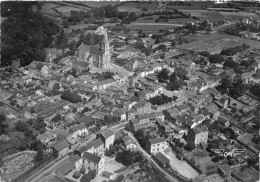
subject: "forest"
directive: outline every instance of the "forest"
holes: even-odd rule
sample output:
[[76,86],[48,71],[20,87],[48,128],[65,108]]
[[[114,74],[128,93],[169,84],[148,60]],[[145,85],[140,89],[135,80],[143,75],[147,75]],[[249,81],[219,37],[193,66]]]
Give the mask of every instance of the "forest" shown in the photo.
[[5,1],[1,3],[1,16],[4,20],[1,26],[1,66],[7,66],[12,64],[12,60],[20,59],[21,66],[25,66],[29,64],[34,60],[44,62],[46,56],[43,48],[50,46],[53,40],[54,36],[58,34],[60,30],[59,26],[50,18],[43,15],[39,13],[32,11],[32,6],[38,2],[24,2],[20,1],[12,2]]

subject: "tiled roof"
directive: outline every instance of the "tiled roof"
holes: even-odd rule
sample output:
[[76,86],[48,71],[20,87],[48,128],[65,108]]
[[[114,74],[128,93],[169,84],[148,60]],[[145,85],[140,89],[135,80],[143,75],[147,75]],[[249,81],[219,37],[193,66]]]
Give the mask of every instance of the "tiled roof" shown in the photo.
[[165,138],[162,137],[158,138],[150,139],[150,143],[152,144],[163,143],[161,142],[166,142]]
[[69,172],[74,169],[75,165],[75,162],[73,160],[69,160],[57,170],[58,173],[64,176],[65,175]]
[[65,141],[63,141],[59,143],[55,146],[53,147],[58,151],[60,151],[67,147],[69,147],[69,144]]
[[78,150],[81,154],[90,149],[93,147],[93,143],[91,142],[88,143],[84,146],[80,148],[78,149],[80,150]]
[[81,118],[77,121],[80,123],[82,123],[86,125],[91,124],[93,123],[93,125],[95,121],[92,117],[88,116],[86,116]]
[[105,138],[108,138],[114,135],[115,134],[111,129],[107,129],[107,130],[101,133]]
[[163,164],[169,163],[170,161],[167,157],[160,152],[157,152],[154,156],[155,158]]
[[92,142],[94,149],[100,147],[98,146],[104,145],[103,141],[99,138],[100,139],[93,140]]
[[90,153],[88,152],[84,152],[83,156],[81,157],[84,159],[92,162],[96,164],[100,162],[99,161],[101,160],[101,157],[98,156]]
[[128,136],[124,136],[122,139],[124,142],[125,146],[127,146],[131,144],[135,144],[135,143],[132,138]]
[[71,134],[78,131],[83,129],[86,128],[84,124],[83,123],[81,124],[72,126],[69,130],[69,134],[70,132]]

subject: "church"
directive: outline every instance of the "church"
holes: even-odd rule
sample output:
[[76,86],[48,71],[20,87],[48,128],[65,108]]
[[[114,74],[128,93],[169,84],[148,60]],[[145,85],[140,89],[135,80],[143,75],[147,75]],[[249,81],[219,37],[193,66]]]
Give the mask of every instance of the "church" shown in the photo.
[[104,38],[103,38],[101,47],[98,45],[86,45],[82,43],[79,47],[78,50],[78,55],[81,60],[86,62],[89,63],[90,66],[95,67],[101,69],[109,69],[110,67],[111,53],[110,55],[109,41],[107,33],[107,29],[105,29],[102,27],[100,27],[100,28],[96,30],[96,33],[102,34]]

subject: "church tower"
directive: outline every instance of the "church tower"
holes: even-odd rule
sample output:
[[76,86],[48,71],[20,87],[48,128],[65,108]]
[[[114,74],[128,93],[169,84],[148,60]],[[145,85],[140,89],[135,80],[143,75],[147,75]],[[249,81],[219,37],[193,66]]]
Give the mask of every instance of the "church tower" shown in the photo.
[[110,67],[111,53],[110,55],[109,41],[107,33],[107,29],[105,29],[103,34],[104,36],[102,43],[102,50],[104,51],[102,64],[102,68],[105,69],[109,68]]

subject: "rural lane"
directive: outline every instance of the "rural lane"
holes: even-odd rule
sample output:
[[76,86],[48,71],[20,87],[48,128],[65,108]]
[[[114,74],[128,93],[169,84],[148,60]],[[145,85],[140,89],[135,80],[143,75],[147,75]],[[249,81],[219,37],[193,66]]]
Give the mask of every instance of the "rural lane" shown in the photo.
[[135,141],[139,150],[150,159],[151,162],[162,172],[166,175],[168,179],[169,179],[173,182],[178,182],[178,180],[174,178],[163,170],[154,160],[151,155],[150,155],[142,148],[137,140],[132,134],[133,133],[128,132],[129,136]]

